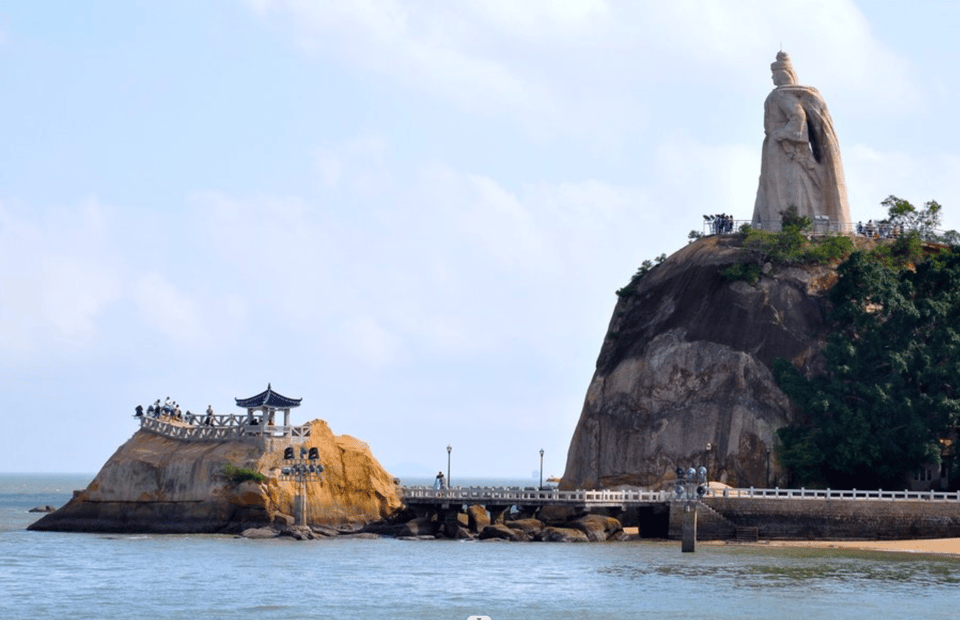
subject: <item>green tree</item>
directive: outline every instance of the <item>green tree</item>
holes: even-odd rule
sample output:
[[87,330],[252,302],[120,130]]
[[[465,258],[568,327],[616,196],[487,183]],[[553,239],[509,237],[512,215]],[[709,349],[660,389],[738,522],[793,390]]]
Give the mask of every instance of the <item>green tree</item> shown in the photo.
[[830,317],[836,326],[823,351],[827,366],[826,375],[807,379],[786,361],[777,360],[773,370],[782,389],[803,411],[801,421],[778,432],[783,445],[779,456],[799,484],[819,483],[839,487],[899,486],[907,475],[925,463],[939,460],[940,441],[956,431],[960,415],[960,252],[946,252],[916,265],[915,270],[895,270],[866,253],[856,252],[838,268],[839,281],[829,294],[835,308]]
[[921,210],[917,208],[906,200],[890,195],[880,204],[887,208],[888,216],[886,222],[906,233],[916,232],[924,240],[933,240],[941,224],[941,216],[942,206],[934,200],[927,202]]
[[804,231],[812,225],[812,219],[808,216],[800,216],[796,206],[791,205],[784,210],[779,212],[781,216],[781,230],[792,228],[799,232]]

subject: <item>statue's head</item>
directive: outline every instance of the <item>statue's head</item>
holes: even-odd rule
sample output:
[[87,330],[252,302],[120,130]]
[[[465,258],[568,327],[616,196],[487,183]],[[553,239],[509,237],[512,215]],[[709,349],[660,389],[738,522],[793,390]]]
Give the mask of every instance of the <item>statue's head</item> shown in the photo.
[[795,74],[789,57],[786,52],[780,51],[777,55],[777,60],[771,64],[772,77],[773,81],[776,86],[791,85],[798,84],[796,74]]

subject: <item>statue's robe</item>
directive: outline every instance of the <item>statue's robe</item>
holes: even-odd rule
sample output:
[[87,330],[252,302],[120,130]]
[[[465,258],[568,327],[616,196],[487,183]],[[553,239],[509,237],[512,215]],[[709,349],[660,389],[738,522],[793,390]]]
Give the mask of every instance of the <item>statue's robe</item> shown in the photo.
[[851,223],[838,141],[823,97],[815,88],[795,85],[785,85],[776,87],[768,96],[764,105],[764,121],[765,137],[762,150],[761,172],[753,217],[753,225],[767,230],[780,231],[781,212],[794,205],[802,217],[826,216],[830,223],[830,230],[845,230]]

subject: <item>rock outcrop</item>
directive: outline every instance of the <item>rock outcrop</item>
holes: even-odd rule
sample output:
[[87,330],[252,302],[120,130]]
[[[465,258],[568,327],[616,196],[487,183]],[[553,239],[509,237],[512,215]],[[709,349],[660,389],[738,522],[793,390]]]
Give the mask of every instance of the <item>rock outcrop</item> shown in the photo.
[[621,292],[585,400],[583,410],[570,445],[562,489],[607,488],[623,485],[651,487],[673,477],[674,468],[707,465],[712,479],[738,486],[774,485],[783,476],[775,457],[776,430],[788,423],[796,413],[773,379],[770,368],[775,358],[783,357],[808,374],[816,372],[823,366],[819,352],[826,336],[829,304],[824,295],[837,280],[835,269],[827,265],[772,269],[768,264],[757,284],[723,279],[722,269],[745,258],[739,247],[740,235],[706,237],[683,248]]
[[[247,529],[269,526],[289,527],[295,520],[298,483],[277,480],[284,462],[282,451],[265,453],[257,445],[240,441],[177,441],[142,429],[116,451],[85,490],[77,492],[69,503],[31,525],[30,530],[186,533],[240,532]],[[349,436],[334,436],[325,421],[314,420],[305,447],[317,447],[325,469],[319,481],[307,482],[306,517],[310,524],[366,523],[386,518],[401,507],[398,489],[390,475],[381,467],[365,444]],[[263,473],[268,479],[263,485],[250,481],[236,484],[223,472],[227,464]]]

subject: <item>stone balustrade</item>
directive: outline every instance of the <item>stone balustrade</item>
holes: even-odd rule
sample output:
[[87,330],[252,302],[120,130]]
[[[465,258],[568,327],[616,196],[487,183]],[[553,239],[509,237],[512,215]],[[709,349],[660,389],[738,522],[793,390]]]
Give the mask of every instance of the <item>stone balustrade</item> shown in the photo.
[[140,417],[141,428],[174,439],[185,441],[225,441],[261,438],[295,438],[304,439],[310,435],[310,425],[298,426],[266,425],[251,425],[246,415],[215,414],[210,416],[190,414],[184,416],[182,420],[165,416],[158,418],[146,415]]
[[904,490],[900,491],[870,490],[860,490],[856,489],[844,490],[822,489],[787,489],[775,488],[771,489],[750,487],[744,488],[709,489],[706,497],[743,498],[818,499],[831,500],[867,500],[890,501],[898,500],[913,501],[931,501],[960,502],[960,492],[914,491]]

